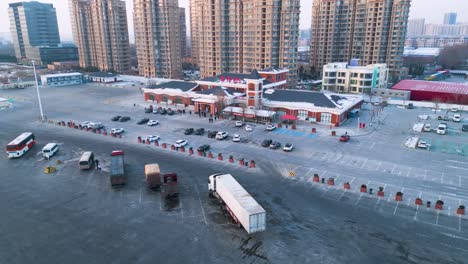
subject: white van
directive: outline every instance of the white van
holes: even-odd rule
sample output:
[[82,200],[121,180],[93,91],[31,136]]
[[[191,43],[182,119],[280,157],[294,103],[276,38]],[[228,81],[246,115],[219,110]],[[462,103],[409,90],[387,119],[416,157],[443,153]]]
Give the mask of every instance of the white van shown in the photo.
[[48,143],[48,144],[44,146],[42,150],[42,154],[45,158],[49,159],[58,151],[59,147],[57,143]]

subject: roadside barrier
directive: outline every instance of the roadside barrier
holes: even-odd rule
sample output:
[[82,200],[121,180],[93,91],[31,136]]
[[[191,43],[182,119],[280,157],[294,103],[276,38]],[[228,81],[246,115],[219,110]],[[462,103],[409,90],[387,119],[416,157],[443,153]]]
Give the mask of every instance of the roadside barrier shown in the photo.
[[315,127],[313,128],[312,128],[311,132],[314,133],[316,133],[317,132]]
[[330,178],[327,180],[327,184],[330,186],[334,186],[334,178]]
[[242,159],[239,159],[239,164],[240,166],[244,166],[245,162],[244,158],[240,158]]
[[229,158],[229,163],[234,163],[234,159],[232,155],[230,155]]
[[460,205],[457,210],[456,213],[459,215],[464,215],[465,213],[465,207],[464,205]]
[[367,191],[367,186],[363,184],[362,184],[360,188],[360,192],[362,193],[366,193]]
[[424,203],[423,202],[421,198],[416,198],[415,201],[415,205],[420,206]]
[[437,200],[435,205],[435,209],[439,210],[443,210],[443,208],[444,202],[441,200]]
[[179,152],[185,152],[185,147],[181,147],[179,150],[181,151]]
[[345,182],[343,185],[343,188],[347,190],[351,189],[349,188],[351,187],[349,182]]
[[252,160],[251,159],[249,168],[256,168],[256,164],[254,160]]
[[401,192],[397,192],[395,196],[395,201],[402,201],[403,199],[403,193]]
[[193,149],[191,146],[189,149],[189,155],[193,155],[194,153]]
[[213,156],[212,152],[209,152],[208,154],[208,158],[213,158]]
[[222,161],[223,159],[222,153],[218,153],[218,155],[217,159]]
[[377,192],[377,196],[384,197],[384,192],[383,187],[379,187],[379,191]]
[[318,174],[314,174],[313,178],[313,182],[319,182],[320,180],[320,178]]

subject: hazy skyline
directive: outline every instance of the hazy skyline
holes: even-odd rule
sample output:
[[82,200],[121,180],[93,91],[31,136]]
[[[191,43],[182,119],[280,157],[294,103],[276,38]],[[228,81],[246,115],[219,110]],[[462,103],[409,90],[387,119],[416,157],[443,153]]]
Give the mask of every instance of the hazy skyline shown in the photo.
[[[444,17],[444,13],[455,12],[458,14],[457,18],[457,22],[468,22],[462,20],[468,16],[468,1],[452,0],[413,0],[410,12],[410,19],[419,18],[425,18],[427,23],[431,23],[442,24]],[[57,14],[61,39],[63,41],[69,41],[73,40],[72,36],[71,23],[69,17],[68,0],[37,0],[35,1],[46,3],[52,3],[57,10]],[[312,0],[301,0],[301,5],[300,28],[305,29],[310,28],[311,20],[311,16]],[[10,32],[9,28],[8,9],[8,3],[20,2],[22,1],[12,0],[2,0],[0,7],[0,32]],[[133,0],[126,0],[127,12],[127,16],[129,25],[130,41],[134,43],[133,26],[133,18],[132,14],[133,4]],[[189,24],[189,0],[179,0],[179,6],[186,8],[187,31],[189,32],[190,29]],[[427,8],[429,6],[432,8]]]

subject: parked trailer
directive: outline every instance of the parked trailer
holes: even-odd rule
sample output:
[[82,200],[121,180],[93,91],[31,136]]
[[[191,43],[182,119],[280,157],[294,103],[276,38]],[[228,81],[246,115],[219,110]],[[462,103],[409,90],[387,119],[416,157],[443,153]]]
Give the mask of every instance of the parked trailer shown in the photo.
[[111,186],[122,185],[126,184],[126,180],[124,166],[124,152],[120,150],[115,150],[117,151],[112,151],[111,156],[110,177]]
[[256,201],[234,178],[231,174],[220,173],[209,176],[209,181],[208,186],[210,197],[214,197],[218,198],[237,224],[242,227],[250,234],[257,232],[264,231],[266,227],[266,212]]
[[152,189],[159,188],[161,185],[160,169],[158,164],[146,164],[145,167],[145,177],[148,187]]

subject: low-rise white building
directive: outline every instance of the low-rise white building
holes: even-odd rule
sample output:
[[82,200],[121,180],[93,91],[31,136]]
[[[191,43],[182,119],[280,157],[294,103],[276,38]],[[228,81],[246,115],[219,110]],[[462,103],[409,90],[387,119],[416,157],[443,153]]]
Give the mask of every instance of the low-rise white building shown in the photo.
[[350,93],[364,93],[369,92],[370,89],[379,88],[386,88],[388,76],[388,69],[386,64],[373,64],[365,66],[351,66],[345,62],[338,63],[330,63],[323,66],[322,90]]
[[57,74],[41,75],[41,82],[43,86],[61,86],[74,85],[78,85],[83,83],[83,74],[75,72],[73,73],[63,73]]

